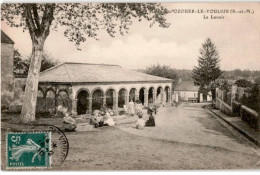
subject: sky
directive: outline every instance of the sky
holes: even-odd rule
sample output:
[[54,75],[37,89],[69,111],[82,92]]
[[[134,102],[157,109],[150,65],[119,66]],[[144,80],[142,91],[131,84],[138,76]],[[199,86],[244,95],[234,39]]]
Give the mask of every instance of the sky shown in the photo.
[[[92,38],[87,38],[87,41],[80,46],[81,50],[77,50],[74,44],[64,37],[62,27],[57,32],[52,30],[45,43],[45,50],[54,58],[62,62],[80,62],[93,63],[116,64],[128,69],[135,69],[144,68],[158,63],[162,65],[169,65],[173,68],[180,69],[191,69],[196,66],[200,47],[207,37],[210,37],[218,49],[221,61],[220,64],[222,70],[232,70],[237,68],[241,69],[260,70],[260,2],[250,3],[245,3],[241,2],[239,3],[165,3],[163,5],[178,12],[178,10],[193,10],[204,9],[204,14],[192,13],[172,13],[167,16],[167,22],[171,23],[170,28],[161,28],[156,25],[151,28],[148,22],[140,22],[134,21],[127,35],[123,36],[119,34],[112,38],[102,30],[99,34],[98,41]],[[5,22],[1,22],[1,28],[15,43],[14,47],[25,57],[31,54],[31,40],[28,32],[23,32],[21,28],[12,28],[6,25]],[[254,14],[246,13],[242,13],[230,14],[231,9],[238,11],[249,9]],[[205,10],[229,10],[229,13],[206,13]],[[203,15],[210,17],[211,15],[216,16],[224,16],[224,19],[204,19]]]

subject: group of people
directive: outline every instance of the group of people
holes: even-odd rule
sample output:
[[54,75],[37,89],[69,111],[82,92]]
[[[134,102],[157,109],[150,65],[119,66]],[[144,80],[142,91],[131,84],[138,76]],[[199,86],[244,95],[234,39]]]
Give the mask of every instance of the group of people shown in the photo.
[[127,108],[127,113],[132,116],[134,116],[134,115],[139,113],[142,112],[143,105],[142,104],[140,100],[138,100],[135,102],[132,101],[134,100],[131,100],[128,105]]
[[115,123],[112,117],[111,116],[113,115],[113,111],[111,109],[107,108],[104,105],[100,110],[96,110],[93,112],[93,116],[91,118],[90,123],[94,125],[97,129],[97,127],[108,126],[114,126],[115,124]]
[[138,117],[138,120],[136,122],[136,128],[139,129],[143,129],[145,127],[155,127],[155,121],[154,116],[157,112],[157,107],[155,106],[149,106],[147,110],[147,113],[149,117],[149,118],[146,122],[143,118],[143,114],[142,111],[141,111],[137,113]]
[[[127,106],[128,114],[132,116],[137,115],[138,117],[137,121],[136,122],[136,128],[138,129],[142,129],[145,127],[154,127],[155,125],[155,121],[154,116],[157,112],[157,108],[159,108],[155,105],[150,105],[147,110],[147,113],[149,117],[146,121],[143,117],[143,106],[140,100],[138,100],[134,103],[132,99]],[[99,110],[95,110],[92,115],[90,119],[90,124],[93,124],[97,129],[97,127],[108,126],[114,126],[115,124],[114,119],[111,117],[114,115],[113,111],[105,106],[104,106]],[[64,117],[63,120],[64,126],[67,130],[71,130],[69,131],[75,130],[76,126],[76,123],[74,118],[68,113],[67,109],[58,109],[63,113]]]

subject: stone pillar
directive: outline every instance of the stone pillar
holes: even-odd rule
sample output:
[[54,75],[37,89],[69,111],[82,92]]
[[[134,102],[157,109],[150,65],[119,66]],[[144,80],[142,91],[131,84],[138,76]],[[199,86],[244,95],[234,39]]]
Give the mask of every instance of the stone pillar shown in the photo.
[[215,91],[216,98],[215,96],[216,99],[220,97],[219,96],[218,92],[219,88],[216,88],[216,93]]
[[146,92],[144,92],[144,107],[148,107],[148,93]]
[[71,113],[75,115],[77,115],[77,99],[72,99],[72,104]]
[[92,97],[88,97],[90,98],[87,98],[88,102],[88,111],[91,115],[92,113],[92,102],[93,98]]
[[104,94],[103,99],[103,106],[106,105],[106,96]]
[[237,85],[232,85],[231,94],[231,107],[233,111],[233,107],[232,102],[235,100],[236,96],[237,89]]
[[209,93],[207,95],[207,101],[211,101]]
[[165,91],[162,90],[161,95],[162,100],[161,98],[163,106],[165,105],[166,100],[166,96]]
[[172,92],[170,91],[168,91],[168,102],[170,105],[171,107],[172,101]]
[[55,115],[57,113],[58,101],[58,91],[56,86],[55,88],[55,95],[54,102],[55,106],[54,111]]
[[139,95],[136,89],[135,94],[135,101],[139,99]]
[[113,90],[113,110],[116,116],[118,113],[118,95],[115,90],[114,92]]
[[203,100],[203,94],[201,93],[199,93],[200,97],[199,95],[199,102],[202,102]]
[[125,105],[128,105],[129,103],[129,94],[126,94],[125,97]]
[[154,88],[153,91],[153,104],[156,104],[156,92]]
[[179,97],[177,92],[175,95],[175,102],[178,102],[178,97]]

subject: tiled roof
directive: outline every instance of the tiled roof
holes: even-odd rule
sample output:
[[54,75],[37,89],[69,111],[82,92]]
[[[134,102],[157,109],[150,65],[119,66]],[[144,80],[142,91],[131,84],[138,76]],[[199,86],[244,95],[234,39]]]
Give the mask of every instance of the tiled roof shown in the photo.
[[39,82],[65,83],[87,83],[110,82],[162,82],[162,81],[170,82],[173,80],[169,79],[150,75],[143,73],[138,72],[131,70],[124,69],[119,66],[115,65],[100,64],[78,63],[71,63],[67,62],[49,69],[45,71],[40,74]]
[[198,91],[199,89],[199,87],[195,86],[193,81],[184,81],[180,82],[177,86],[175,90],[178,91]]
[[14,44],[14,43],[1,29],[1,43]]

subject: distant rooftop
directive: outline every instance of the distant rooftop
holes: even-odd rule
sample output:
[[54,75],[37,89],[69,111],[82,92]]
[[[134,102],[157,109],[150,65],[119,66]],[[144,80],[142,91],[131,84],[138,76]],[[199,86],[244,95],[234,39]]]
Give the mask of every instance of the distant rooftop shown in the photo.
[[198,91],[199,89],[199,87],[195,86],[193,81],[183,81],[179,83],[175,89],[177,91]]
[[173,80],[156,76],[150,75],[132,70],[124,69],[117,65],[107,64],[101,64],[81,63],[65,62],[40,73],[39,82],[62,83],[87,83],[110,82],[172,82]]
[[9,36],[7,36],[1,29],[1,43],[14,44],[14,43]]

